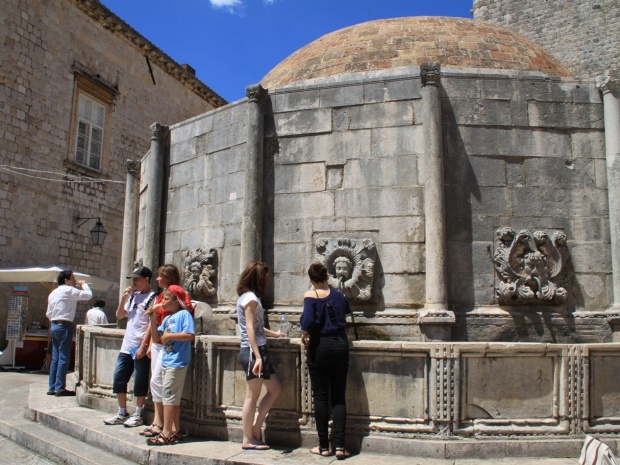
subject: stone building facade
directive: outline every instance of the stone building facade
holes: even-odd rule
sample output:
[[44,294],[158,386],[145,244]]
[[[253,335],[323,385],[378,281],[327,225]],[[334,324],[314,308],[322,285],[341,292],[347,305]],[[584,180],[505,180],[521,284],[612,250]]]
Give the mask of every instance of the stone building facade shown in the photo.
[[559,0],[547,0],[543,2],[536,0],[473,0],[473,13],[474,19],[505,26],[518,32],[543,47],[566,66],[577,77],[596,77],[607,69],[617,69],[620,65],[620,9],[616,0],[581,0],[577,1]]
[[[5,267],[58,264],[116,281],[119,275],[126,168],[127,160],[140,160],[149,148],[149,126],[154,119],[169,124],[211,110],[226,102],[196,78],[189,67],[176,63],[155,46],[97,1],[71,0],[34,2],[25,0],[10,0],[2,4],[3,12],[0,21],[0,35],[3,45],[0,78],[0,263]],[[48,289],[30,282],[28,325],[35,321],[46,325],[45,312]],[[6,307],[13,285],[3,284],[0,289],[0,340],[6,328]],[[104,225],[108,234],[102,246],[93,246],[89,234],[98,217]],[[111,318],[118,298],[116,291],[104,296]],[[95,218],[80,227],[75,216]],[[80,306],[81,312],[89,306],[85,304]]]

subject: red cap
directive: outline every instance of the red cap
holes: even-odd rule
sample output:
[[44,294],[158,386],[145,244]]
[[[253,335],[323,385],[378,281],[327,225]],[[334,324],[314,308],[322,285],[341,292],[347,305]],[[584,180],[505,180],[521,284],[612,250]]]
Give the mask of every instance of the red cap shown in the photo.
[[183,288],[177,285],[170,285],[167,290],[171,292],[177,299],[181,307],[193,313],[193,306],[190,299],[188,295]]

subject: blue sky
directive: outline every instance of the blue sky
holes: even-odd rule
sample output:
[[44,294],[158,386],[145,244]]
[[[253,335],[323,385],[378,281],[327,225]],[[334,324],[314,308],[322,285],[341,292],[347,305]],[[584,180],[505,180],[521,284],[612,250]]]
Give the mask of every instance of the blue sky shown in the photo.
[[196,76],[229,102],[245,97],[245,86],[258,82],[277,64],[298,49],[329,32],[370,20],[409,16],[454,16],[471,18],[470,12],[474,0],[223,0],[101,0],[107,7],[179,63],[186,63],[196,69]]

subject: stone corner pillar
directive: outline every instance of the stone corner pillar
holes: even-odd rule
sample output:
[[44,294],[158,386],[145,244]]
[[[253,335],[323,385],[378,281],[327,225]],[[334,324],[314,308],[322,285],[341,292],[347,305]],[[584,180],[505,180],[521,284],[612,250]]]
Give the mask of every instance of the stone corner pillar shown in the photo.
[[246,94],[248,98],[247,151],[245,170],[245,182],[241,236],[240,270],[244,269],[250,261],[262,259],[262,220],[264,211],[263,192],[263,154],[264,132],[264,104],[268,95],[268,91],[259,84],[255,84],[246,87]]
[[130,275],[133,268],[136,250],[136,234],[138,222],[139,189],[140,167],[140,161],[127,160],[125,165],[127,174],[126,179],[124,211],[122,237],[121,264],[119,282],[119,300],[125,287],[126,276]]
[[[146,179],[145,208],[144,254],[143,255],[144,265],[148,267],[155,272],[160,263],[160,249],[162,234],[162,214],[163,190],[165,169],[164,165],[165,161],[164,155],[166,139],[168,134],[168,127],[156,122],[150,126],[150,136],[151,142],[150,153],[145,174]],[[153,289],[157,288],[157,282],[152,278],[151,285]]]
[[606,70],[597,80],[597,86],[601,91],[603,99],[606,163],[608,190],[609,214],[611,244],[613,300],[612,307],[606,311],[610,313],[620,314],[620,70]]
[[426,277],[425,283],[426,299],[424,309],[420,311],[418,320],[422,332],[426,340],[438,340],[449,341],[451,337],[451,327],[455,322],[455,313],[448,309],[446,264],[447,256],[443,161],[443,140],[441,106],[439,91],[441,70],[438,62],[420,64],[420,76],[422,83],[422,108],[424,143],[424,170],[425,174],[424,189],[425,232],[426,250]]

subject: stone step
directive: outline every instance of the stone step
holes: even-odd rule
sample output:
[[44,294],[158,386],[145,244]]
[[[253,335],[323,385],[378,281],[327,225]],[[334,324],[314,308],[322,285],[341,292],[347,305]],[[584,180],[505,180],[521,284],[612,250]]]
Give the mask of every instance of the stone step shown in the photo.
[[6,464],[17,464],[40,465],[54,465],[53,461],[49,460],[37,453],[26,448],[3,436],[0,436],[0,449],[2,452],[0,462]]
[[25,419],[14,419],[0,422],[0,434],[29,450],[38,454],[55,463],[82,465],[117,465],[134,464],[135,462],[122,458],[76,438],[69,436],[46,425]]

